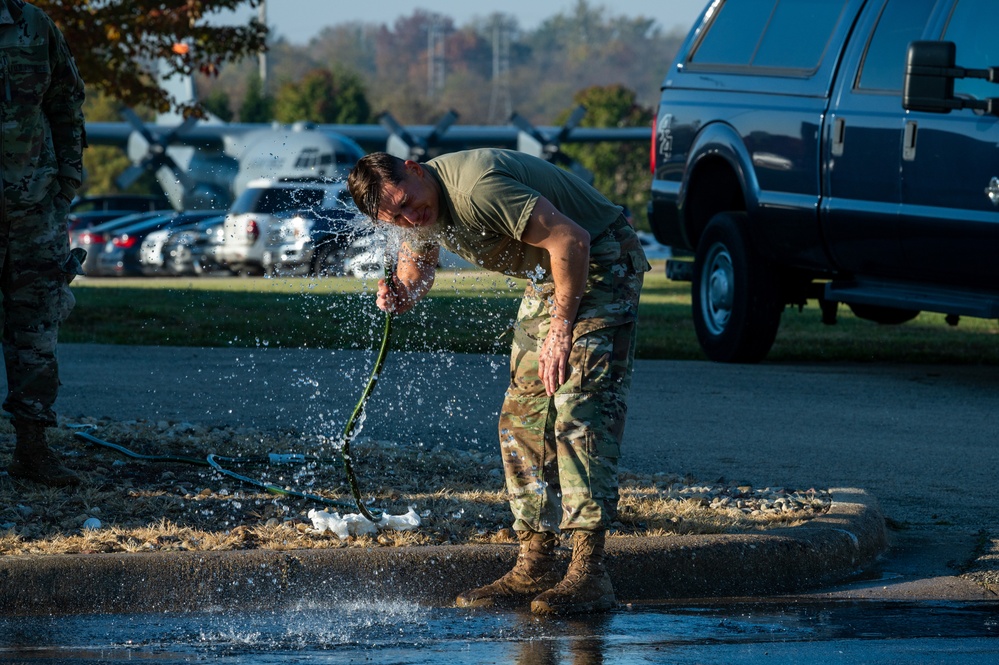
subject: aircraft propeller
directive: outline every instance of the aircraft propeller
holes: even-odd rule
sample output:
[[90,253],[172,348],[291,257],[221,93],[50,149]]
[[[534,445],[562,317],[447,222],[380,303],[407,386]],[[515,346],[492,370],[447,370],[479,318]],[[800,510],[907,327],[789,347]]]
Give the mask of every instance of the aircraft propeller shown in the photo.
[[579,124],[586,112],[585,106],[580,105],[575,108],[566,122],[560,129],[554,138],[550,137],[529,122],[526,118],[514,111],[509,120],[518,130],[517,149],[565,167],[588,183],[592,184],[594,179],[593,174],[578,162],[562,151],[561,145]]
[[183,123],[167,132],[153,132],[132,109],[124,108],[122,115],[147,144],[145,154],[120,174],[116,180],[116,185],[123,190],[130,186],[147,171],[155,174],[162,167],[168,167],[185,190],[192,188],[195,184],[184,169],[182,169],[166,151],[176,137],[188,131],[198,122],[197,118],[189,117]]
[[449,110],[440,119],[429,134],[425,137],[415,137],[388,112],[384,112],[378,116],[378,121],[389,133],[389,137],[386,143],[386,152],[401,158],[416,161],[424,159],[431,148],[435,147],[443,136],[460,116],[455,110]]

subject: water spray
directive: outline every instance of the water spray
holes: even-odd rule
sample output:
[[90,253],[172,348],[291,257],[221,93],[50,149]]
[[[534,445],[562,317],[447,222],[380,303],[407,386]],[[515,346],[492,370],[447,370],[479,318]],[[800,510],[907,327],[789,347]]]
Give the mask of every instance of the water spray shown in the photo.
[[[222,465],[300,463],[311,461],[325,462],[329,461],[302,455],[276,455],[237,458],[211,454],[204,458],[168,455],[145,455],[99,438],[85,430],[75,432],[76,437],[110,448],[135,459],[157,462],[169,462],[208,466],[221,474],[260,488],[272,494],[308,499],[329,507],[341,509],[348,507],[346,503],[317,495],[288,489],[234,472]],[[386,310],[381,343],[370,376],[354,409],[346,423],[341,442],[341,454],[344,470],[357,510],[368,522],[381,528],[407,529],[414,528],[419,524],[419,518],[411,508],[409,513],[401,516],[385,515],[384,511],[369,508],[364,505],[351,458],[350,445],[355,429],[379,377],[388,352],[393,314]],[[393,273],[391,261],[386,257],[384,272],[386,282],[391,283]],[[325,513],[313,515],[311,510],[310,515],[314,521],[331,517]],[[342,525],[338,520],[335,529],[340,532]]]

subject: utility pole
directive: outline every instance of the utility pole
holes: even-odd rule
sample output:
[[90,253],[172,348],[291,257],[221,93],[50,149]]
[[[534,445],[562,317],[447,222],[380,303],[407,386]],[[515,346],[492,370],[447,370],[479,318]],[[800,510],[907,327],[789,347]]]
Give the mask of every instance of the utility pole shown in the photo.
[[[268,93],[268,66],[267,51],[263,50],[258,55],[258,70],[261,83],[261,94],[265,97]],[[267,25],[267,19],[266,0],[261,0],[258,11],[258,19],[262,25]]]
[[428,45],[427,49],[428,71],[428,81],[427,98],[434,101],[444,89],[446,76],[445,57],[445,32],[442,19],[439,15],[434,15],[431,23],[428,27]]
[[512,103],[510,89],[510,44],[514,26],[509,18],[497,13],[493,17],[493,57],[492,90],[488,122],[493,123],[499,123],[512,115]]

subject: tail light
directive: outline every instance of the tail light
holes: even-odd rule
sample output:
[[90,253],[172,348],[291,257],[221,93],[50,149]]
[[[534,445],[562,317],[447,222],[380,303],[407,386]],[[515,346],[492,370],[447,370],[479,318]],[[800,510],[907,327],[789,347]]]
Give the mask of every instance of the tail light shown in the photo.
[[111,241],[113,246],[123,249],[128,249],[134,246],[137,242],[137,238],[128,234],[123,234],[123,235],[114,237]]
[[258,240],[260,235],[260,231],[259,226],[256,221],[251,219],[247,221],[246,226],[246,234],[254,243]]
[[88,245],[100,244],[105,241],[103,234],[97,233],[92,233],[88,231],[81,234],[80,237],[80,243]]
[[650,151],[650,173],[654,176],[656,172],[656,167],[657,147],[656,143],[657,127],[657,116],[654,116],[652,122],[651,142]]

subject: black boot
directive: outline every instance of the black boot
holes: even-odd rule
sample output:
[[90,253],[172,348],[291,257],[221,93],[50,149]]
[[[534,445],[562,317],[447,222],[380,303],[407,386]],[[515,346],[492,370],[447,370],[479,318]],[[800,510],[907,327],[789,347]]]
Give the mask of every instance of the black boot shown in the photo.
[[15,419],[13,423],[16,434],[16,444],[12,462],[7,469],[10,476],[55,487],[73,486],[80,484],[80,477],[74,472],[64,466],[59,459],[48,447],[45,435],[45,424],[35,420]]

